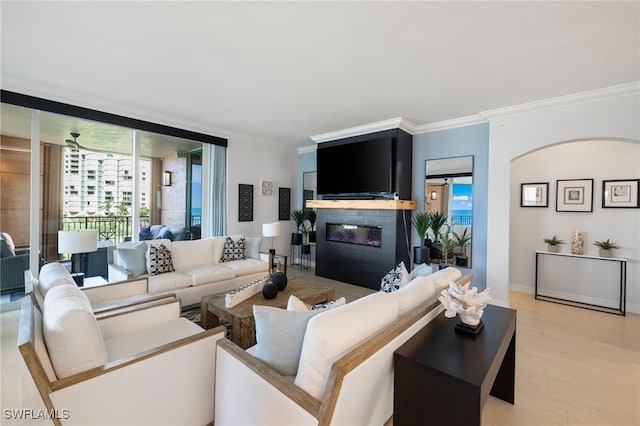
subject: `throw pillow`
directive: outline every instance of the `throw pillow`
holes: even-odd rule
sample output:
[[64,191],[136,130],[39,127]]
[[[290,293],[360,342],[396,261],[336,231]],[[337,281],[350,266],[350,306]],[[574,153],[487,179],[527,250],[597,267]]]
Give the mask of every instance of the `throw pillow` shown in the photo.
[[230,237],[226,237],[225,244],[224,242],[223,252],[220,261],[225,262],[236,260],[241,260],[245,259],[245,238],[241,237],[235,243]]
[[392,270],[383,277],[381,281],[381,291],[385,292],[390,293],[397,290],[409,282],[409,274],[405,266],[403,261]]
[[145,255],[147,250],[147,244],[141,241],[140,243],[130,247],[121,247],[117,249],[117,252],[123,267],[132,273],[134,278],[145,274],[147,271]]
[[412,280],[419,276],[427,276],[432,274],[433,273],[433,269],[431,265],[427,265],[426,263],[423,263],[414,268],[414,269],[409,275],[409,279]]
[[305,332],[308,321],[322,311],[290,311],[274,307],[254,305],[253,310],[255,321],[257,346],[254,356],[264,362],[276,371],[285,376],[292,376],[296,375]]
[[0,257],[4,258],[5,257],[10,257],[15,256],[15,247],[12,239],[10,235],[6,233],[0,233]]
[[150,227],[142,227],[139,234],[141,242],[142,241],[147,240],[151,240],[152,238]]
[[171,252],[163,243],[158,246],[149,245],[149,262],[148,266],[150,275],[158,275],[164,273],[171,272],[175,271],[172,260]]
[[337,300],[325,303],[316,304],[310,305],[306,304],[296,296],[290,295],[287,306],[287,310],[292,311],[299,311],[322,310],[326,310],[334,308],[346,304],[346,298],[344,297],[338,298]]
[[168,228],[164,228],[159,234],[157,239],[167,239],[172,240],[172,233],[170,229]]
[[260,260],[260,246],[262,241],[262,237],[255,237],[251,238],[245,238],[245,256],[249,258]]

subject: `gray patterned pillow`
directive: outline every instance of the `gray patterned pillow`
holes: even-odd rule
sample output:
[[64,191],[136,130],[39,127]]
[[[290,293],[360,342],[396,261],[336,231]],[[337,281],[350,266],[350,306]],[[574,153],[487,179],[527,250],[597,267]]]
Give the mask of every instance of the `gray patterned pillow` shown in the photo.
[[149,246],[149,275],[157,275],[169,272],[175,271],[172,261],[172,257],[171,252],[164,244],[160,244],[160,245],[156,247],[152,245]]
[[245,249],[246,243],[243,237],[239,238],[237,242],[234,242],[230,237],[226,237],[225,241],[222,255],[220,261],[225,262],[236,260],[241,260],[245,259]]

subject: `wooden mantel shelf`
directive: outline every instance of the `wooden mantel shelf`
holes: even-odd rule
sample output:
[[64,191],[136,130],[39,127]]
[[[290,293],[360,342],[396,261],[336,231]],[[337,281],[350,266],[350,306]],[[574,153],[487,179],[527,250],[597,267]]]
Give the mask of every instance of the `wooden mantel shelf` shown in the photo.
[[357,209],[396,210],[417,210],[417,202],[412,200],[306,200],[306,208],[331,209]]

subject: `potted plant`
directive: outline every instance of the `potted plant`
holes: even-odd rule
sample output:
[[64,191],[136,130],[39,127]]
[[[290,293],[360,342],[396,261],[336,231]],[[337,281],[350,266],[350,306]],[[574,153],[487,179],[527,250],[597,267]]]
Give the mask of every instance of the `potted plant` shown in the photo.
[[559,245],[564,244],[564,241],[558,238],[556,234],[551,238],[544,238],[543,240],[548,246],[547,248],[549,252],[554,252],[554,253],[558,252],[559,248]]
[[291,216],[294,221],[296,225],[296,232],[292,234],[291,241],[291,245],[301,245],[302,243],[303,234],[304,226],[305,214],[304,210],[294,210],[291,214]]
[[430,254],[430,248],[427,243],[427,233],[431,225],[431,216],[425,212],[416,212],[412,218],[412,224],[418,233],[420,240],[420,245],[414,247],[414,264],[420,264],[425,263],[430,264],[431,259]]
[[440,233],[437,242],[438,247],[442,255],[442,260],[441,269],[446,267],[450,265],[449,258],[452,256],[455,245],[453,238],[451,238],[450,233],[448,228],[447,231]]
[[468,259],[464,250],[471,240],[471,235],[469,232],[469,227],[464,227],[462,231],[458,233],[454,231],[452,233],[454,242],[454,246],[459,249],[459,254],[456,255],[456,265],[464,267],[468,266]]
[[441,235],[440,231],[442,227],[446,224],[448,218],[447,214],[437,211],[427,213],[430,215],[430,225],[434,238],[434,242],[432,246],[430,255],[432,259],[440,259],[442,255],[440,247],[440,242],[439,240]]
[[307,209],[306,212],[306,219],[309,223],[309,242],[311,243],[315,243],[316,241],[316,233],[315,226],[317,218],[316,210],[312,209]]
[[613,248],[614,249],[618,249],[620,248],[616,243],[611,241],[608,239],[604,241],[595,241],[594,244],[595,246],[599,247],[599,255],[602,257],[611,257]]

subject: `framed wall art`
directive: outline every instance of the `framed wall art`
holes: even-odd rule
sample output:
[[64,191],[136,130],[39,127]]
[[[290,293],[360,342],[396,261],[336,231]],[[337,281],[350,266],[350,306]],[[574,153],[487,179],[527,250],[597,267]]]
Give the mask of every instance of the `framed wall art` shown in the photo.
[[253,221],[253,185],[247,184],[239,184],[238,207],[238,222],[244,222]]
[[593,179],[578,179],[576,180],[557,180],[556,203],[556,212],[593,212]]
[[542,182],[538,183],[521,183],[521,207],[548,207],[548,182]]
[[639,193],[640,184],[640,179],[629,179],[627,180],[603,180],[602,193],[602,208],[640,208]]
[[278,214],[278,219],[281,221],[290,219],[291,200],[290,195],[291,189],[289,188],[281,187],[277,190],[279,191]]
[[264,180],[262,181],[261,182],[261,191],[262,195],[266,196],[270,196],[273,195],[273,182]]

